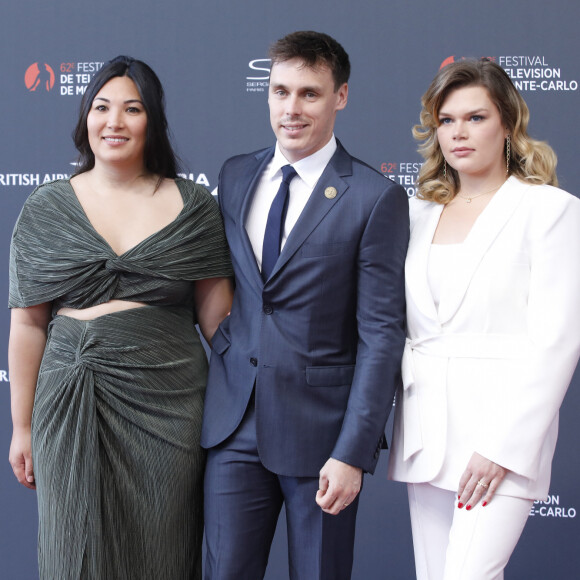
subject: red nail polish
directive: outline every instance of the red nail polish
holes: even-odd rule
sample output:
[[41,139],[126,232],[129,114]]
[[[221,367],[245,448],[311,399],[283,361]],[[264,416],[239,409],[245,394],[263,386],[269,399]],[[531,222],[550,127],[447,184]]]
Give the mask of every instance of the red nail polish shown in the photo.
[[467,504],[466,509],[468,512],[471,508],[471,506],[469,505],[468,506]]
[[482,503],[482,507],[485,507],[486,506],[488,502],[486,501],[485,501]]
[[460,502],[459,502],[457,506],[460,510],[462,508],[464,504]]

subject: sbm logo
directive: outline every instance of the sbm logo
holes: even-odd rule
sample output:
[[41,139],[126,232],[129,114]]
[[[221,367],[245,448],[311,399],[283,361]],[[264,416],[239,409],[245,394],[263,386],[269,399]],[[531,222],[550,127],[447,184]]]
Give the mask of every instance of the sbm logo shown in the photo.
[[[269,79],[270,71],[270,59],[255,59],[250,61],[248,67],[253,71],[259,71],[263,73],[266,73],[265,76],[247,76],[247,80],[266,81]],[[268,66],[257,66],[262,63],[267,63]]]

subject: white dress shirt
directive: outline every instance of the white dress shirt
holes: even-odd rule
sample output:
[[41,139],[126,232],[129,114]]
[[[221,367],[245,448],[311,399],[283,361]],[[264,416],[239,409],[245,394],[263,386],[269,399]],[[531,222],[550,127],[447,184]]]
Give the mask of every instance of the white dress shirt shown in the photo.
[[[322,148],[309,156],[291,164],[298,174],[290,181],[288,206],[281,243],[281,248],[283,248],[288,236],[298,220],[325,168],[337,149],[337,143],[333,134],[330,141]],[[282,181],[282,173],[281,168],[289,163],[282,153],[277,142],[274,156],[264,171],[257,186],[247,218],[245,226],[249,237],[258,266],[261,270],[263,241],[269,210]]]

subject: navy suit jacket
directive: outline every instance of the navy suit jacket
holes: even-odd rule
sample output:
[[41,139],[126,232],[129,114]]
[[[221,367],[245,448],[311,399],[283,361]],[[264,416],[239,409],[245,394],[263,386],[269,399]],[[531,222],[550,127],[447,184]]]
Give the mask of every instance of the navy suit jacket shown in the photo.
[[[329,456],[373,473],[384,439],[384,428],[392,405],[405,339],[404,265],[409,233],[408,202],[405,190],[346,152],[340,143],[290,234],[270,277],[264,284],[244,225],[256,186],[274,151],[274,147],[229,159],[219,173],[219,200],[235,273],[235,291],[232,309],[213,337],[201,443],[207,449],[222,443],[240,424],[255,385],[257,444],[263,466],[280,475],[316,477]],[[324,195],[329,186],[337,189],[334,199]]]

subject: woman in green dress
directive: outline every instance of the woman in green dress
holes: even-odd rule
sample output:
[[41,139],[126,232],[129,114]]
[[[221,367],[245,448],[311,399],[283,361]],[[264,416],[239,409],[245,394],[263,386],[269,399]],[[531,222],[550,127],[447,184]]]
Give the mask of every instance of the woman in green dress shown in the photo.
[[9,305],[12,309],[9,354],[13,424],[10,461],[19,483],[37,491],[39,511],[39,566],[41,579],[199,579],[201,571],[203,453],[198,443],[208,361],[195,327],[196,322],[208,342],[231,305],[231,265],[217,205],[208,190],[176,175],[176,161],[168,137],[163,90],[155,73],[142,61],[117,56],[98,72],[84,94],[74,140],[80,154],[79,171],[69,180],[57,180],[38,187],[27,200],[15,227],[11,248]]

